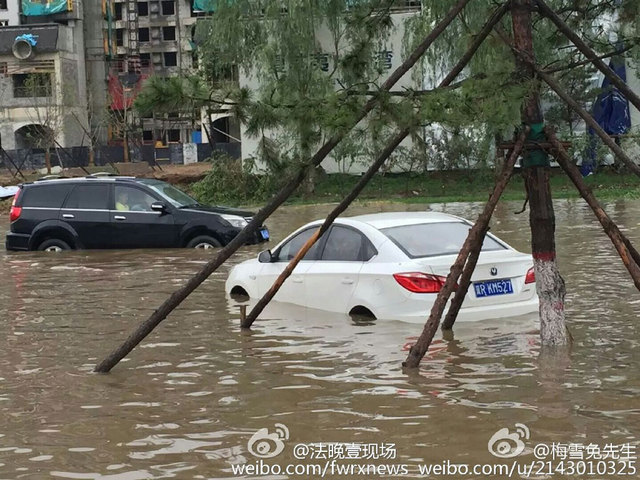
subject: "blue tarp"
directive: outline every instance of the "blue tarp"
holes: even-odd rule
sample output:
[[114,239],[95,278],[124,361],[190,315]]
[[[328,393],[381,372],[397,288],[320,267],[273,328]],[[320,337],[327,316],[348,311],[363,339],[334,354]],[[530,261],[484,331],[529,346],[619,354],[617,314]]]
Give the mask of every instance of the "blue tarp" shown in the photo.
[[23,40],[27,42],[32,46],[36,46],[37,45],[37,41],[38,35],[28,34],[24,34],[16,37],[15,41]]
[[43,4],[42,0],[22,0],[22,14],[28,16],[38,16],[55,14],[72,10],[72,3],[68,0],[46,0]]
[[[592,108],[592,115],[605,132],[610,135],[622,135],[629,131],[631,124],[628,100],[622,95],[618,89],[612,86],[608,78],[605,77],[602,84],[602,91],[598,96]],[[588,175],[594,171],[596,160],[596,152],[599,141],[593,129],[589,128],[588,132],[590,139],[590,144],[587,158],[582,162],[581,171],[584,176]],[[609,67],[626,83],[626,73],[625,60],[623,56],[611,58]],[[620,140],[616,138],[618,144]]]

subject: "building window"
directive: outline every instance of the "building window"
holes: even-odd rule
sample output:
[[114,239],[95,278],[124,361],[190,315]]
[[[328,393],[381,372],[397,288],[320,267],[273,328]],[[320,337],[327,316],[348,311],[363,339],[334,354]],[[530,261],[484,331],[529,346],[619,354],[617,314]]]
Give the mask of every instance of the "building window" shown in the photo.
[[121,47],[119,46],[123,46],[124,33],[124,29],[116,29],[116,46]]
[[123,4],[121,3],[115,3],[114,6],[114,10],[115,20],[118,21],[122,20],[123,16]]
[[140,56],[141,64],[143,67],[147,67],[151,65],[151,54],[149,53],[141,53]]
[[51,74],[47,73],[31,73],[29,74],[18,74],[12,75],[13,85],[14,98],[46,97],[50,97],[52,93]]
[[151,130],[143,130],[143,142],[147,143],[148,142],[153,142],[153,131]]
[[139,28],[138,31],[138,39],[140,43],[145,43],[150,41],[150,32],[149,28]]
[[180,142],[180,130],[178,129],[171,129],[167,131],[167,138],[168,142]]
[[9,21],[7,20],[0,20],[0,27],[4,26],[8,26],[9,25]]
[[173,67],[177,66],[177,53],[175,52],[164,52],[163,57],[164,55],[164,66],[167,67]]
[[141,16],[148,16],[149,14],[149,3],[147,2],[139,2],[137,3],[138,15]]
[[0,10],[6,10],[8,9],[7,4],[7,0],[0,0]]
[[163,39],[166,41],[175,41],[176,39],[176,28],[172,26],[168,26],[170,27],[163,27],[162,30]]
[[168,1],[162,1],[162,15],[167,16],[175,15],[175,2],[172,0]]

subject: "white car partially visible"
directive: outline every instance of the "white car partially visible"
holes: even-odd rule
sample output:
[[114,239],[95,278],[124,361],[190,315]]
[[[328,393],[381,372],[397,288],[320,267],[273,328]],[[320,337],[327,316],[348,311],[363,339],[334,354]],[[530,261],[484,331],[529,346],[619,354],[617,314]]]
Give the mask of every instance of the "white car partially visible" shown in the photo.
[[[460,217],[434,212],[393,212],[367,215],[338,219],[301,261],[273,300],[327,311],[371,316],[376,318],[424,323],[472,224]],[[458,317],[459,322],[516,316],[537,311],[538,307],[532,256],[517,251],[493,235],[487,234],[468,292]],[[295,231],[271,251],[264,251],[257,258],[243,262],[232,269],[226,283],[226,291],[230,294],[247,295],[253,299],[261,298],[306,241],[324,221],[320,220],[308,224]]]

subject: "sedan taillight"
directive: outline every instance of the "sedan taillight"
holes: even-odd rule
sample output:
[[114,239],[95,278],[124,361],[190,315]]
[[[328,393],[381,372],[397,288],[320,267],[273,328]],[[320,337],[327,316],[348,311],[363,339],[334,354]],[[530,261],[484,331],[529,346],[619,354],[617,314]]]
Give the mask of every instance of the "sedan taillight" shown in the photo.
[[525,279],[525,284],[528,284],[535,283],[535,274],[534,267],[531,267],[527,272]]
[[413,293],[438,293],[441,289],[445,282],[446,278],[441,276],[416,272],[411,272],[407,273],[399,273],[393,275],[396,281],[404,288]]
[[14,222],[16,220],[20,217],[22,208],[17,206],[16,207],[16,203],[21,191],[21,189],[19,189],[15,195],[13,199],[10,211],[10,222]]

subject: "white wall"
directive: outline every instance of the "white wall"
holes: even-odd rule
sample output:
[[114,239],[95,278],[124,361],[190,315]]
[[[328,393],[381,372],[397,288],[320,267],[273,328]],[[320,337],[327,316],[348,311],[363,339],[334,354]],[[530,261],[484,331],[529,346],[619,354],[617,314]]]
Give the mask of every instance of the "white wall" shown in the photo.
[[9,26],[19,25],[19,0],[7,0],[7,10],[0,10],[0,25],[4,24],[5,21],[7,21]]
[[[394,28],[385,47],[380,50],[392,51],[391,67],[382,74],[378,83],[382,83],[404,60],[403,50],[404,24],[406,20],[417,13],[393,13]],[[242,150],[242,158],[255,157],[260,139],[247,135],[244,124],[241,128]],[[402,77],[393,90],[401,91],[407,88],[419,89],[423,87],[422,74],[419,81],[413,80],[411,71]],[[256,75],[244,75],[241,70],[239,81],[241,87],[247,87],[253,90],[257,90],[260,83]],[[318,39],[324,53],[332,51],[332,39],[328,30],[319,32]],[[321,165],[327,172],[331,173],[344,171],[345,167],[340,165],[332,158],[328,157]],[[359,173],[365,170],[367,165],[355,164],[348,168],[349,173]],[[400,145],[408,147],[412,144],[407,140]],[[361,159],[367,163],[375,159]]]

